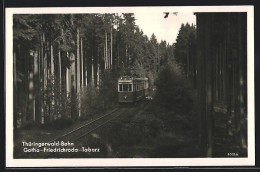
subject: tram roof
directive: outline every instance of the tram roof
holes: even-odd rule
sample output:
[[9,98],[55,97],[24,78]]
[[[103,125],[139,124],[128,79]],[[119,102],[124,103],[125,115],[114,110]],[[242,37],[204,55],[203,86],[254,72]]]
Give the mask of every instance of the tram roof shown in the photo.
[[146,77],[136,77],[125,76],[121,77],[117,80],[120,82],[124,82],[139,81],[148,80],[148,78]]

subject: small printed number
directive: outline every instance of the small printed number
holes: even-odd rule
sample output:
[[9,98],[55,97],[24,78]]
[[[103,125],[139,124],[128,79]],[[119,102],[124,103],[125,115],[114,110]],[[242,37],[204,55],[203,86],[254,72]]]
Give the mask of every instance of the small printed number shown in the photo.
[[227,156],[238,156],[238,153],[227,153]]

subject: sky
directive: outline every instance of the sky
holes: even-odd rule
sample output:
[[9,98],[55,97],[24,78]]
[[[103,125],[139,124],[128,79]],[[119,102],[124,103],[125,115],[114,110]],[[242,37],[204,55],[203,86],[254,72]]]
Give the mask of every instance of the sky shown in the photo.
[[196,24],[196,19],[195,15],[191,12],[187,13],[178,13],[177,16],[172,13],[169,14],[168,18],[164,18],[165,14],[161,13],[147,12],[135,12],[136,23],[139,27],[139,28],[143,30],[144,34],[148,36],[150,38],[152,34],[153,33],[154,33],[159,43],[162,40],[166,40],[170,45],[176,42],[176,38],[177,36],[182,23],[186,24],[187,22],[190,24]]

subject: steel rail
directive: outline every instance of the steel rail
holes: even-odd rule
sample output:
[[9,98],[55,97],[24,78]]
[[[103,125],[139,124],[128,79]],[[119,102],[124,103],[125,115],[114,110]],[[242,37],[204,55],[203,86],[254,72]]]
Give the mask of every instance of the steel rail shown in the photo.
[[[109,115],[110,115],[119,110],[119,108],[114,109],[112,112],[111,112],[100,117],[89,122],[88,123],[81,126],[71,131],[70,131],[67,133],[59,137],[48,142],[46,143],[50,143],[62,138],[71,134],[83,128],[84,127],[88,126],[93,123]],[[44,146],[39,146],[41,147],[37,147],[38,150],[40,148]]]
[[[121,115],[123,113],[121,113],[117,115],[102,123],[94,128],[90,130],[84,134],[80,135],[80,136],[73,140],[71,141],[75,143],[78,141],[82,138],[86,136],[97,129],[109,122],[113,119]],[[50,158],[50,156],[58,153],[63,153],[61,152],[52,152],[47,155],[43,157],[45,158]],[[146,102],[142,105],[145,106],[150,102]]]
[[[119,113],[121,114],[117,115],[110,119],[106,121],[94,128],[84,134],[80,135],[80,136],[73,140],[71,141],[74,143],[75,143],[80,139],[86,136],[97,129],[109,122],[113,119],[121,115],[123,113]],[[54,154],[58,153],[62,153],[60,152],[53,152],[45,156],[43,157],[46,158],[47,158]]]
[[[89,126],[89,125],[94,123],[105,117],[106,117],[114,113],[120,109],[121,108],[116,108],[114,109],[110,112],[106,114],[91,121],[85,124],[84,124],[81,126],[68,132],[63,135],[52,140],[45,143],[51,143],[67,136],[76,132],[85,127]],[[46,146],[43,145],[38,147],[35,149],[39,149]],[[21,155],[16,158],[24,157],[22,156],[25,154],[21,154]]]

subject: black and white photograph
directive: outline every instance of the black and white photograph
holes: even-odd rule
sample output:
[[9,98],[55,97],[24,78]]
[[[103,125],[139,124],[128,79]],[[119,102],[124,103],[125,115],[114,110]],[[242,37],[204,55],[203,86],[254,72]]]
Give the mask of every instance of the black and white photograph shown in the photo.
[[111,166],[200,166],[255,165],[254,99],[254,32],[253,28],[254,12],[253,6],[227,6],[195,7],[191,6],[181,7],[100,7],[10,8],[6,8],[6,161],[8,167]]

